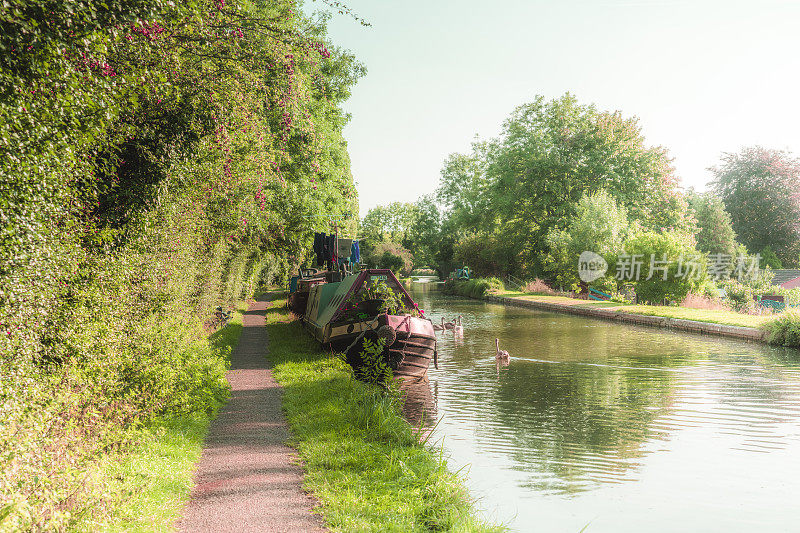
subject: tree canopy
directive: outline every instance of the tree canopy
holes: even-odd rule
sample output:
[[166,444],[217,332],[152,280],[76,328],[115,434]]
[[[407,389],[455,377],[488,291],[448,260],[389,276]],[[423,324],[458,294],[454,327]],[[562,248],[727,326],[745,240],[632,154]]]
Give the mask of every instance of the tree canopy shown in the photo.
[[687,197],[689,203],[691,214],[695,217],[697,224],[696,240],[698,249],[703,253],[718,254],[732,256],[736,255],[737,249],[736,235],[733,229],[731,215],[726,211],[724,202],[718,197],[709,193],[702,194],[690,191]]
[[752,253],[762,252],[768,246],[784,264],[796,265],[800,260],[800,160],[783,151],[767,149],[760,147],[747,147],[736,153],[724,154],[720,165],[711,169],[715,177],[712,186],[723,202],[732,219],[733,228],[742,244]]
[[593,106],[580,104],[575,97],[567,94],[550,102],[540,96],[531,103],[518,107],[505,122],[499,138],[473,144],[472,154],[452,154],[445,162],[438,197],[447,210],[447,214],[463,234],[497,235],[497,239],[486,239],[485,243],[495,242],[496,248],[492,254],[504,265],[503,270],[528,275],[539,275],[543,270],[543,259],[549,251],[546,238],[551,231],[565,228],[579,201],[584,195],[606,190],[627,211],[630,218],[651,229],[686,229],[690,224],[685,200],[680,193],[668,155],[663,148],[647,146],[636,119],[623,117],[619,112],[600,111]]

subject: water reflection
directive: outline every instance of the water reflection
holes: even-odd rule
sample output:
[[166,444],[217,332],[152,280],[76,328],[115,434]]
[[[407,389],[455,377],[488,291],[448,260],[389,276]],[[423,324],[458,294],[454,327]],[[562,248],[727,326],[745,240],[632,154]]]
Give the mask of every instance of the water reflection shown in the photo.
[[[425,378],[420,380],[405,380],[401,382],[400,387],[403,398],[403,403],[402,412],[404,417],[409,423],[413,427],[419,430],[425,436],[426,431],[432,428],[437,418],[436,404],[433,391],[429,379]],[[435,386],[438,388],[438,382]]]
[[[795,350],[776,349],[747,343],[488,304],[427,293],[417,293],[418,303],[436,317],[464,316],[464,337],[440,333],[440,371],[430,369],[431,386],[439,386],[437,438],[442,438],[456,468],[469,464],[471,486],[488,512],[524,531],[528,523],[553,523],[544,531],[577,531],[591,521],[590,531],[638,531],[653,518],[654,531],[673,531],[676,519],[690,521],[692,530],[711,530],[748,531],[748,524],[774,525],[776,530],[791,530],[798,516],[790,494],[800,490],[800,482],[785,473],[800,466],[800,354]],[[509,367],[496,367],[494,337],[512,356]]]

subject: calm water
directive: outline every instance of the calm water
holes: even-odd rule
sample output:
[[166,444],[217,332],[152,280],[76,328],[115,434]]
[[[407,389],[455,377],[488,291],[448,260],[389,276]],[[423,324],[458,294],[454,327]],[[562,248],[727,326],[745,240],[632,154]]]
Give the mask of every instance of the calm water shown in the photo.
[[[586,532],[723,531],[800,531],[800,352],[720,339],[502,306],[425,292],[414,296],[432,318],[463,316],[464,338],[440,334],[440,370],[430,369],[430,397],[438,423],[433,436],[443,442],[454,469],[467,467],[468,484],[488,517],[519,531]],[[512,354],[511,364],[498,370],[495,362],[494,337]]]

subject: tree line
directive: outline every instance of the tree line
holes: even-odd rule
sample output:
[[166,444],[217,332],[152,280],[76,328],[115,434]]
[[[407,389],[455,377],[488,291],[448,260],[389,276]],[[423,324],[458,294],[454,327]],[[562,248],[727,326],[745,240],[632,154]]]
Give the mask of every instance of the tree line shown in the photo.
[[[474,142],[469,153],[454,153],[444,161],[439,188],[431,195],[409,204],[396,203],[371,209],[361,222],[363,232],[384,251],[404,252],[412,266],[436,268],[443,274],[465,263],[479,276],[503,276],[509,273],[526,279],[543,278],[565,289],[581,288],[577,273],[578,256],[585,249],[606,256],[613,270],[615,256],[627,250],[701,256],[705,268],[708,257],[752,258],[759,253],[762,266],[776,268],[800,266],[800,161],[790,153],[758,147],[745,148],[736,153],[724,154],[719,164],[709,170],[714,174],[708,193],[682,189],[666,148],[648,146],[636,119],[581,103],[568,94],[548,102],[543,96],[519,107],[507,118],[498,137]],[[372,254],[372,261],[381,262],[382,254]]]

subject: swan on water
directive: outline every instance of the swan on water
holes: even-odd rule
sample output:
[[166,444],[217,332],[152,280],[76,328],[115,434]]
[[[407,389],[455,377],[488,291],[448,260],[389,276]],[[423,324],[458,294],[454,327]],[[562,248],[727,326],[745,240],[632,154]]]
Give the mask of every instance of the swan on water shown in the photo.
[[501,350],[499,347],[499,338],[496,338],[496,359],[503,361],[507,361],[510,360],[510,356],[509,352],[505,350]]

